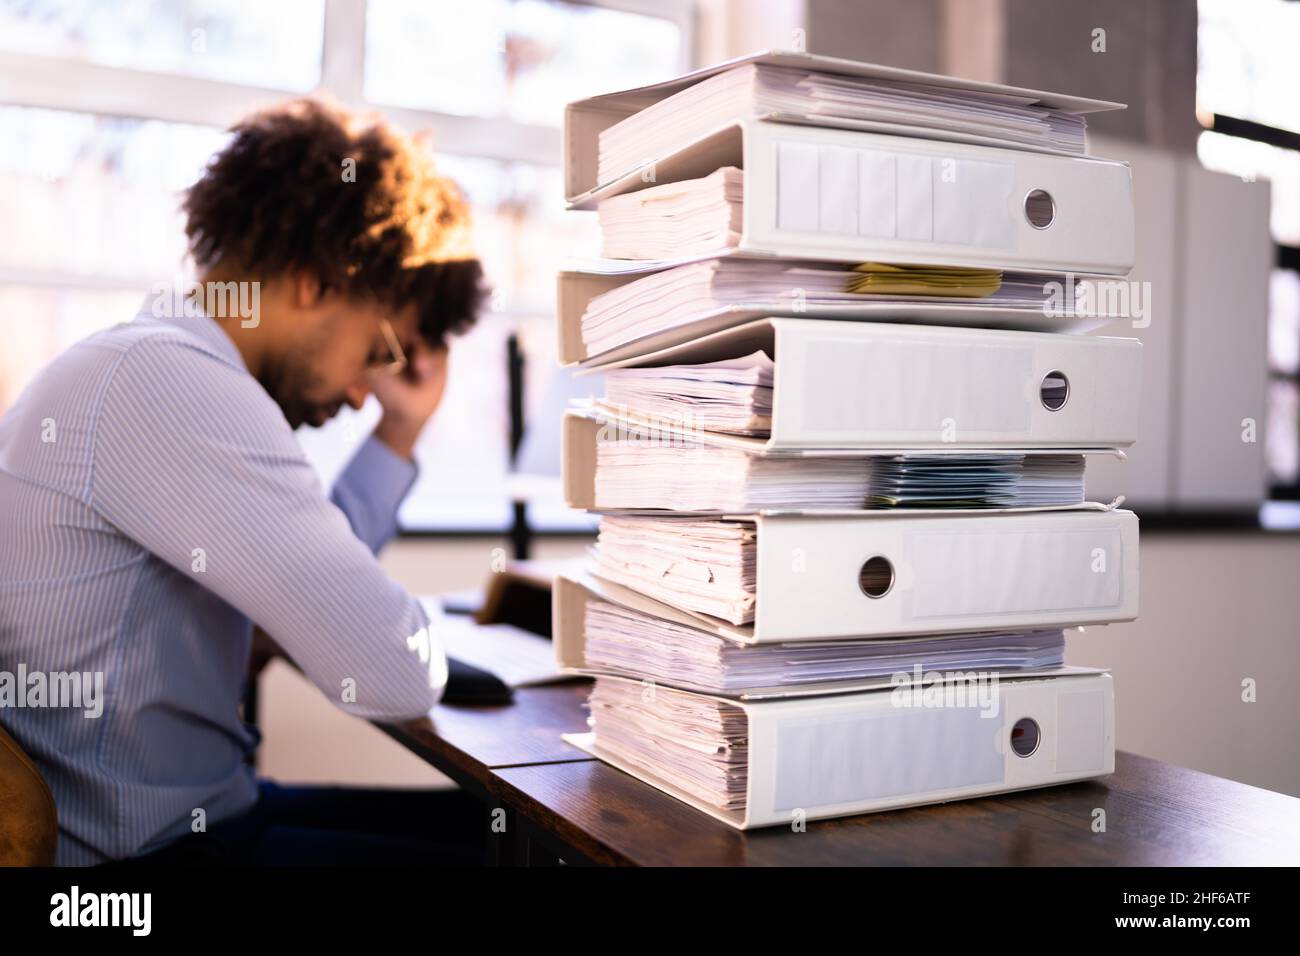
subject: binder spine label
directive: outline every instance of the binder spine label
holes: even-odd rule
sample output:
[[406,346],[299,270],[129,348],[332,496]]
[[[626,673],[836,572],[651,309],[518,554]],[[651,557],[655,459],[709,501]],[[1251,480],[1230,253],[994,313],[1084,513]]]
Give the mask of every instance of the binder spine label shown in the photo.
[[867,342],[846,337],[807,338],[801,358],[803,394],[779,397],[782,414],[793,413],[798,433],[819,436],[842,436],[846,441],[862,435],[938,445],[954,440],[960,442],[968,436],[1017,438],[1029,434],[1032,426],[1030,391],[1035,359],[1033,346],[1013,347],[964,343],[959,344],[880,337]]
[[1005,756],[999,749],[1003,728],[1002,714],[977,706],[918,709],[891,706],[885,694],[880,707],[870,712],[836,718],[812,717],[786,722],[777,731],[774,809],[781,812],[931,793],[946,790],[1000,784],[1005,776]]
[[906,561],[928,571],[918,576],[904,602],[903,613],[906,620],[937,620],[1040,612],[1097,611],[1120,608],[1123,598],[1124,548],[1119,528],[985,530],[975,533],[919,531],[907,540]]
[[905,241],[1011,250],[1016,240],[1016,223],[1011,214],[1015,172],[1011,163],[850,147],[784,139],[775,141],[777,230],[785,233],[857,236],[878,240],[900,239]]

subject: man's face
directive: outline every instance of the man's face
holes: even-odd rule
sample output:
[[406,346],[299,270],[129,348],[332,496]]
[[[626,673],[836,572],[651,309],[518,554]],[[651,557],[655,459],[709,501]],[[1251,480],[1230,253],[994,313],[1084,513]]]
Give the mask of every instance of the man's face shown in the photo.
[[370,391],[370,382],[373,376],[393,374],[384,367],[395,360],[394,350],[383,324],[387,321],[400,349],[409,354],[417,334],[417,320],[414,305],[393,314],[377,305],[327,294],[312,306],[291,316],[276,356],[265,364],[260,383],[278,404],[292,428],[305,424],[318,428],[335,415],[344,403],[359,409]]

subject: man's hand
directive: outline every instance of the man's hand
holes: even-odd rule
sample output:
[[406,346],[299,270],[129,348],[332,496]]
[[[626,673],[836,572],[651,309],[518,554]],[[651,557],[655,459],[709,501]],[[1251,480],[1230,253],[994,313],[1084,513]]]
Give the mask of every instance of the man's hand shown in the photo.
[[373,373],[370,380],[371,388],[384,411],[373,435],[402,457],[412,459],[413,447],[420,433],[440,402],[446,385],[448,352],[445,347],[436,349],[421,341],[414,344],[407,350],[408,364],[400,374]]

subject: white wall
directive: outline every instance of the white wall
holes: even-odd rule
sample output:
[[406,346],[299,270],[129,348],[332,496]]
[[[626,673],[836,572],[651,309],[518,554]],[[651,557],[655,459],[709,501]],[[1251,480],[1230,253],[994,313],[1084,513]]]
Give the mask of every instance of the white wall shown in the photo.
[[[1300,661],[1300,535],[1259,532],[1222,533],[1148,532],[1141,536],[1141,609],[1138,621],[1067,634],[1068,663],[1111,667],[1115,679],[1117,742],[1121,748],[1300,797],[1300,696],[1295,687]],[[1256,703],[1242,702],[1242,680],[1254,679],[1258,695]]]

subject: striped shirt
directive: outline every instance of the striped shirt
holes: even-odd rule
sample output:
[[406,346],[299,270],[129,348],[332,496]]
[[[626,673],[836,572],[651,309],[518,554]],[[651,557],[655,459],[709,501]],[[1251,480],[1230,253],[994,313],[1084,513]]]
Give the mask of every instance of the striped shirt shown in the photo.
[[0,697],[0,721],[41,768],[54,793],[59,819],[58,863],[82,865],[147,853],[191,831],[250,810],[258,791],[247,757],[261,739],[237,712],[249,658],[252,621],[264,628],[335,705],[363,718],[397,720],[422,716],[437,702],[446,680],[446,659],[420,605],[383,570],[373,554],[396,532],[396,508],[414,480],[415,467],[372,438],[362,446],[327,497],[279,408],[247,370],[230,337],[209,317],[155,318],[148,312],[76,344],[43,369],[0,422],[0,677],[39,674],[102,674],[102,714]]

